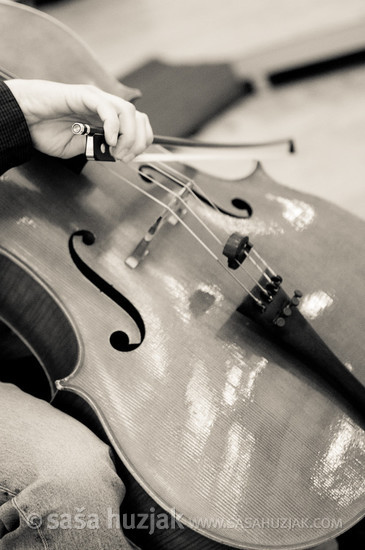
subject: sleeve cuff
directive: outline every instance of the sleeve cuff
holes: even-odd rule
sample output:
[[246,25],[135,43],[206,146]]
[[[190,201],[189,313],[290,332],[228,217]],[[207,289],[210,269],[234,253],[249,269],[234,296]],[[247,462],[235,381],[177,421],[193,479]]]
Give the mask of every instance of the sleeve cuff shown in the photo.
[[23,113],[18,104],[14,96],[4,81],[0,81],[0,174],[4,172],[12,167],[20,165],[30,159],[32,152],[32,142],[28,127]]

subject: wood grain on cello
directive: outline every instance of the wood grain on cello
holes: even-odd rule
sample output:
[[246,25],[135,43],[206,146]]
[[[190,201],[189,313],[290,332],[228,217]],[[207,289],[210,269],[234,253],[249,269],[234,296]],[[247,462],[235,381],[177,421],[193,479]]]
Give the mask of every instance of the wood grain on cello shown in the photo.
[[[2,176],[0,197],[1,273],[0,309],[2,318],[26,341],[47,372],[54,390],[74,392],[92,406],[116,452],[142,487],[166,510],[177,513],[182,522],[210,538],[238,548],[307,548],[333,537],[359,520],[364,510],[363,472],[365,441],[361,418],[356,409],[294,353],[248,316],[242,306],[248,297],[262,301],[260,276],[278,272],[290,297],[298,287],[302,293],[300,311],[329,348],[363,385],[365,381],[362,296],[364,263],[364,223],[334,205],[277,184],[259,165],[246,179],[231,181],[209,177],[188,166],[158,164],[130,166],[89,163],[79,176],[51,158],[35,156],[33,161]],[[4,56],[0,62],[3,74],[95,83],[108,91],[133,96],[104,72],[86,50],[64,27],[33,10],[0,1],[1,36],[6,38],[9,52],[17,47],[16,25],[27,30],[22,47],[29,41],[36,64],[23,64],[22,56]],[[222,251],[229,236],[237,232],[248,236],[259,256],[247,271],[227,269]],[[158,229],[140,255],[138,247],[152,229]],[[290,528],[275,528],[283,518],[291,518]],[[42,47],[45,35],[52,36],[49,50]],[[253,529],[249,519],[261,518],[262,522]]]

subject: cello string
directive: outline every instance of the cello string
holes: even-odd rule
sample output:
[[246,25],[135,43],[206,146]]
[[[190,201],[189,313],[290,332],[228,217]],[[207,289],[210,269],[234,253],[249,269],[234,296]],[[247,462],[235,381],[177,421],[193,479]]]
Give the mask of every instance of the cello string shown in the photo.
[[[137,172],[140,176],[145,178],[148,177],[149,181],[155,184],[161,188],[166,192],[176,197],[193,216],[218,243],[223,246],[222,242],[192,209],[183,198],[176,194],[174,192],[150,175],[147,175],[138,167]],[[190,183],[198,187],[194,181],[176,170],[172,170],[181,178],[183,177],[188,181],[185,183],[180,179],[174,179],[169,172],[162,172],[166,177],[181,186],[193,195],[194,200],[198,201],[198,198],[188,185]],[[248,276],[260,289],[266,296],[269,296],[268,292],[261,284],[246,268],[243,264],[237,261],[239,268],[243,270]],[[248,254],[247,257],[260,273],[265,277],[268,282],[272,281],[252,257]],[[215,204],[210,199],[203,190],[199,188],[199,189],[208,202],[218,213],[219,211]],[[123,179],[118,173],[111,169],[109,171]],[[233,274],[222,264],[225,270],[232,276]],[[158,170],[153,164],[149,165],[152,169]],[[181,221],[181,218],[176,215],[174,216]],[[153,195],[147,194],[152,199],[153,199]],[[142,190],[137,186],[136,188],[142,192]],[[270,269],[270,270],[274,275],[276,273]],[[199,236],[195,235],[198,240],[199,240]],[[158,148],[164,150],[161,146]]]
[[[219,210],[215,203],[211,200],[207,193],[193,180],[190,178],[188,178],[188,181],[193,183],[194,186],[204,198],[213,209],[219,214]],[[257,251],[253,247],[252,253],[261,261],[265,268],[269,270],[271,274],[275,276],[276,272],[272,269]],[[248,258],[257,268],[264,276],[270,283],[271,281],[268,276],[265,271],[257,264],[250,254]],[[169,169],[170,170],[179,176],[187,177],[181,173],[173,167],[164,165],[165,169]],[[190,193],[191,192],[194,196],[196,198],[193,191],[191,189]],[[163,151],[163,146],[158,148]],[[168,178],[168,174],[164,174],[167,176]]]
[[[161,162],[158,163],[163,165],[166,171],[167,170],[164,174],[166,177],[170,177],[169,170],[174,173],[179,177],[183,177],[187,179],[188,183],[192,183],[193,185],[199,192],[213,209],[218,213],[221,213],[216,205],[210,198],[206,192],[191,178],[189,178],[172,166],[167,166]],[[275,275],[275,271],[271,269],[269,265],[264,261],[256,250],[254,250],[257,257],[261,259],[263,263],[271,272],[271,273]],[[167,150],[160,146],[159,146],[155,147],[162,151],[162,152]],[[194,195],[195,200],[197,198],[193,191],[189,190],[192,195]],[[266,273],[259,267],[257,268],[264,274]],[[223,244],[220,240],[220,244],[224,245]],[[151,166],[154,168],[154,165]]]
[[[159,173],[167,177],[171,181],[176,183],[185,189],[196,199],[196,197],[194,193],[189,186],[190,183],[194,184],[194,181],[188,178],[185,184],[183,181],[177,179],[166,172],[158,170]],[[191,208],[188,204],[184,202],[184,206],[189,209],[191,213],[211,235],[215,239],[217,243],[221,245],[223,244],[219,238],[206,224]],[[149,175],[147,176],[150,181],[166,191],[168,193],[173,195],[177,197],[178,195],[177,193],[171,190],[152,176]],[[141,169],[137,169],[137,173],[142,176],[147,177]],[[152,168],[156,169],[153,165]]]
[[252,249],[252,251],[258,258],[267,269],[271,272],[273,276],[275,276],[277,275],[275,271],[271,268],[260,254],[254,249]]
[[[167,168],[171,169],[171,172],[173,172],[179,176],[183,176],[187,179],[187,183],[192,183],[193,185],[199,192],[213,209],[218,213],[221,213],[216,205],[210,198],[206,192],[193,180],[191,178],[187,178],[184,174],[179,173],[179,171],[170,166]],[[258,264],[252,257],[250,253],[247,257],[250,262],[259,270],[269,283],[271,280],[265,271]],[[256,256],[257,257],[262,260],[262,262],[265,266],[273,275],[277,275],[276,274],[256,251],[255,249],[252,249]],[[196,194],[194,192],[191,188],[188,188],[189,193],[194,197],[194,200],[197,200]],[[160,170],[160,173],[171,179],[171,175],[167,172]],[[215,237],[218,243],[223,246],[223,242],[217,237]],[[240,263],[240,267],[247,271],[244,266]],[[184,186],[183,182],[176,181],[183,186]],[[164,165],[166,171],[167,167]],[[152,168],[154,167],[152,164]]]
[[218,257],[209,247],[189,226],[172,208],[146,191],[141,189],[138,185],[109,167],[108,171],[118,178],[126,183],[164,208],[170,211],[171,213],[181,224],[206,251],[223,269],[227,273],[233,278],[246,293],[250,295],[259,306],[263,306],[263,303],[247,288],[245,284],[236,277],[223,263]]
[[[192,215],[204,228],[223,248],[223,242],[219,238],[206,224],[202,219],[188,204],[186,200],[177,193],[171,190],[163,184],[154,178],[148,175],[149,180],[154,183],[159,187],[169,194],[172,195],[184,205],[184,206]],[[199,200],[194,193],[188,185],[190,182],[194,184],[193,180],[188,181],[185,185],[182,181],[176,179],[168,174],[164,173],[169,179],[176,182],[186,190],[193,196],[194,200]],[[247,270],[245,266],[237,261],[239,268],[243,269],[248,276],[260,289],[263,292],[268,296],[268,293],[258,280],[256,280],[252,274]],[[258,270],[264,273],[255,261],[254,259],[252,262]],[[138,174],[146,176],[140,169],[137,170]],[[270,283],[270,280],[265,273],[265,275]],[[247,257],[249,258],[249,254]]]
[[219,264],[252,298],[261,306],[262,302],[256,298],[248,288],[230,271],[226,267],[216,255],[209,247],[185,222],[171,207],[158,199],[146,191],[142,189],[131,181],[111,169],[108,170],[120,179],[124,181],[137,190],[170,212],[183,226],[199,243]]

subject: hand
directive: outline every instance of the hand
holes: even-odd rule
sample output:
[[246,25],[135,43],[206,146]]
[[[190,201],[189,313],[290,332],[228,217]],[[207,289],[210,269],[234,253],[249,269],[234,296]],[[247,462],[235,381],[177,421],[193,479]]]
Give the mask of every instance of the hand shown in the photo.
[[69,158],[85,152],[85,136],[74,135],[71,130],[72,124],[78,121],[100,126],[102,121],[106,140],[111,149],[111,154],[118,160],[129,162],[137,155],[141,153],[152,143],[153,135],[147,115],[138,112],[132,104],[118,97],[103,91],[93,86],[65,84],[39,80],[26,80],[14,79],[6,82],[23,112],[30,132],[34,147],[40,151],[49,155],[65,158]]

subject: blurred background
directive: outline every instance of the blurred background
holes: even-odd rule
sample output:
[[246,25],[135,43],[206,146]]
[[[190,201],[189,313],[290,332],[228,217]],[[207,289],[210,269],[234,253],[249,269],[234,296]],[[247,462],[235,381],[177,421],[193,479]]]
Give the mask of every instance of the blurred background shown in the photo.
[[[155,133],[161,133],[158,124],[164,117],[170,124],[168,129],[176,133],[224,141],[256,141],[290,137],[296,141],[297,153],[293,156],[265,160],[264,165],[269,174],[280,183],[325,197],[365,219],[364,183],[365,172],[365,2],[360,0],[221,0],[59,0],[27,2],[68,25],[88,45],[105,68],[118,78],[132,84],[137,83],[145,97],[136,104],[140,110],[146,110],[154,123]],[[199,162],[199,166],[223,177],[237,178],[249,173],[253,164],[244,159],[229,162]]]

